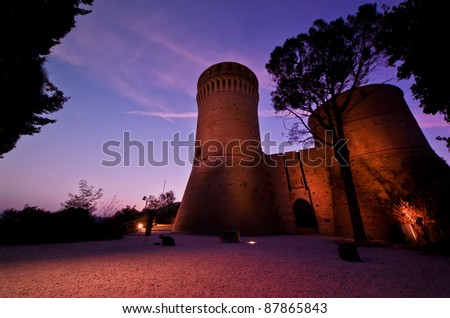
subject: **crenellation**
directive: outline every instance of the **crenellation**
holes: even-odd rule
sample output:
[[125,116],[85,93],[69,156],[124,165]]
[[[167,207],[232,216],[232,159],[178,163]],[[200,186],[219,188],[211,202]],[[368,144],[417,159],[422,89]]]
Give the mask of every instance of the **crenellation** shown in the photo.
[[258,80],[251,70],[244,66],[238,67],[233,62],[224,62],[212,66],[202,73],[199,79],[197,86],[198,86],[197,101],[200,102],[212,94],[227,92],[237,92],[248,95],[252,99],[258,100],[258,94],[254,94],[258,89]]

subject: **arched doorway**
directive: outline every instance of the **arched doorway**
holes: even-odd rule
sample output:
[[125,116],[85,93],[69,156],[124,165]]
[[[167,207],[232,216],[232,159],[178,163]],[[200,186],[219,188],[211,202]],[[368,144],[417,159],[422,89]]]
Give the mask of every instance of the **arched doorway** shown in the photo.
[[294,214],[297,227],[302,228],[316,228],[316,220],[310,204],[309,203],[309,202],[303,199],[297,199],[294,203],[293,207],[294,211]]

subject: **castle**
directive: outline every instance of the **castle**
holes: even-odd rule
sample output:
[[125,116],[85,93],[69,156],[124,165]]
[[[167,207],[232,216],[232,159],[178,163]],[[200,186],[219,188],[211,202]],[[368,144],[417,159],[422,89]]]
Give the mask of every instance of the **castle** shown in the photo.
[[[194,164],[173,228],[173,232],[213,235],[225,230],[239,230],[242,235],[304,234],[312,233],[352,237],[352,229],[341,176],[331,148],[316,141],[314,148],[280,154],[264,154],[261,148],[257,110],[259,97],[258,92],[258,81],[254,73],[247,67],[233,62],[223,62],[211,66],[200,75],[197,88],[198,115]],[[398,234],[398,227],[392,218],[392,201],[401,198],[407,198],[416,193],[428,194],[441,186],[438,181],[449,177],[449,167],[432,150],[405,101],[401,89],[391,85],[369,85],[357,89],[352,98],[349,110],[344,117],[344,129],[348,142],[350,161],[364,225],[368,237],[373,240],[390,241]],[[315,134],[326,138],[322,127],[310,117],[308,125]],[[344,92],[339,98],[345,98]]]

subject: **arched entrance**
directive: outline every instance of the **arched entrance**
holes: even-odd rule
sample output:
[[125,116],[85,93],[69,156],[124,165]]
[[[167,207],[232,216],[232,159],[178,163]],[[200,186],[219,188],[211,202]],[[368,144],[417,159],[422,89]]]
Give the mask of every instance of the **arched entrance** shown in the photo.
[[294,211],[294,214],[297,227],[302,228],[316,228],[316,220],[313,211],[309,202],[303,199],[297,199],[294,203],[293,207]]

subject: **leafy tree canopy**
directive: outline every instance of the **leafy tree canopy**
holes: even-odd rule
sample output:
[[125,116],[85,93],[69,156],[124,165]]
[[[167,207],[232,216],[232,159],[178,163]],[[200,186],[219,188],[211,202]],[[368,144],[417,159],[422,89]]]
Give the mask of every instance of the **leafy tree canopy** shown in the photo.
[[444,114],[446,121],[450,122],[450,79],[448,75],[450,71],[450,60],[448,52],[448,39],[450,35],[450,2],[439,0],[408,0],[394,7],[385,13],[382,32],[379,45],[385,50],[390,65],[397,66],[397,75],[399,79],[407,79],[414,76],[415,82],[411,88],[415,98],[419,100],[426,113],[435,114],[439,112]]
[[[391,8],[387,8],[384,19],[383,28],[378,45],[385,51],[390,65],[397,67],[397,78],[402,79],[408,79],[414,76],[414,84],[410,87],[414,97],[419,101],[424,113],[431,114],[442,113],[447,122],[450,122],[450,76],[450,62],[448,46],[448,38],[450,38],[450,2],[439,0],[407,0]],[[450,138],[440,137],[438,139],[447,141],[447,146],[450,151]]]
[[[322,20],[316,20],[307,33],[303,33],[287,40],[284,45],[275,48],[266,67],[275,84],[275,90],[271,93],[273,106],[278,111],[287,111],[296,116],[303,124],[305,128],[309,130],[302,117],[309,116],[315,117],[326,130],[336,131],[334,119],[338,119],[347,109],[353,90],[366,82],[368,76],[376,66],[381,54],[375,46],[375,40],[380,28],[382,15],[377,12],[375,4],[368,4],[360,7],[356,15],[350,15],[345,20],[341,18],[328,23]],[[336,105],[336,97],[345,90],[350,90],[347,98],[341,105]],[[315,110],[320,104],[326,108],[326,114],[315,112]],[[295,136],[295,132],[291,132],[291,137]]]
[[53,84],[49,81],[43,69],[45,56],[49,54],[52,47],[60,43],[61,39],[75,26],[75,16],[88,14],[90,11],[82,8],[81,5],[92,5],[93,0],[15,0],[13,1],[3,1],[0,7],[0,36],[2,43],[0,51],[0,89],[3,100],[2,105],[2,116],[0,116],[0,158],[6,153],[12,150],[22,135],[32,135],[39,132],[43,126],[56,121],[45,116],[61,109],[68,98]]

